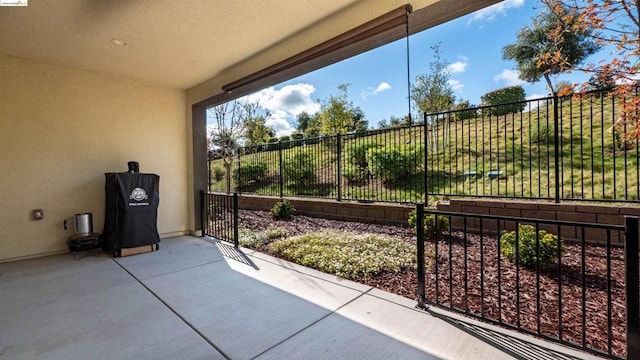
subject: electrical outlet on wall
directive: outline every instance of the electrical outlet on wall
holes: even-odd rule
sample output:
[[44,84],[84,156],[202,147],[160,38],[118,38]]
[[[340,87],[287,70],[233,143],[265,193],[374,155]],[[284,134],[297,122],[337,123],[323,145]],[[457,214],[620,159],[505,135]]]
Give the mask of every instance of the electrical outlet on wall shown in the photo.
[[42,209],[34,209],[32,212],[32,219],[35,220],[42,220],[44,215]]

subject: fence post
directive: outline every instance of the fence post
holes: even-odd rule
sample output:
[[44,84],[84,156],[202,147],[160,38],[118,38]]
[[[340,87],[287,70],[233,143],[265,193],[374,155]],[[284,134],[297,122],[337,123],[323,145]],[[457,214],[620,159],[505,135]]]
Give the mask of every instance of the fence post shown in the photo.
[[418,202],[416,205],[416,213],[417,257],[417,277],[418,285],[417,292],[418,302],[417,307],[424,309],[426,308],[425,303],[425,280],[424,257],[425,253],[424,244],[424,203]]
[[338,191],[337,197],[337,201],[341,201],[342,199],[342,183],[341,179],[342,175],[341,163],[342,145],[342,140],[341,135],[339,132],[337,135],[337,193]]
[[280,198],[283,198],[283,185],[284,187],[283,180],[283,170],[282,149],[282,144],[281,140],[278,140],[278,152],[279,172],[279,192]]
[[639,259],[638,250],[639,252],[638,241],[638,217],[625,216],[625,241],[624,245],[625,255],[625,267],[626,303],[627,353],[627,359],[640,359],[640,315],[639,302],[640,298]]
[[427,118],[427,114],[425,111],[423,114],[424,137],[424,194],[424,203],[428,205],[428,180],[427,176],[428,168],[428,131]]
[[239,247],[239,220],[238,211],[239,213],[238,206],[238,193],[234,193],[233,196],[233,233],[234,247],[237,248]]
[[240,173],[241,171],[241,165],[240,161],[241,157],[240,154],[240,150],[238,150],[237,155],[237,164],[238,162],[237,171],[237,187],[236,185],[237,191],[241,193],[242,186]]
[[208,226],[208,220],[207,222],[208,216],[206,215],[208,215],[206,210],[208,207],[205,201],[206,199],[205,190],[201,190],[200,192],[201,196],[201,228],[202,226],[201,232],[201,236],[203,237],[208,234],[206,234],[205,230]]
[[555,198],[554,196],[555,203],[560,203],[560,158],[560,151],[559,124],[559,112],[558,97],[556,93],[554,93],[553,96],[554,132],[554,161],[555,193]]

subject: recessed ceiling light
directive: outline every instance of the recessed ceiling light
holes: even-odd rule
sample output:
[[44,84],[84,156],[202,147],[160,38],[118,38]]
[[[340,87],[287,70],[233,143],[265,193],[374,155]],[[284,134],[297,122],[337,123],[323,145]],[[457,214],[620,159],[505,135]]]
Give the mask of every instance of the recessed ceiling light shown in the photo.
[[119,39],[113,38],[115,39],[111,39],[111,42],[117,45],[123,45],[123,46],[128,44],[125,40]]

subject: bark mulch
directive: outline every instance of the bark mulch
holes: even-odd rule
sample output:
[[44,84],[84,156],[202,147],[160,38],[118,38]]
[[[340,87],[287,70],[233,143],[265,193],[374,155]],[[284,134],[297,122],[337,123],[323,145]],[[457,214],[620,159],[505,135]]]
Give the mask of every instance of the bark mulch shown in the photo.
[[[626,356],[624,258],[622,248],[609,249],[610,275],[607,274],[607,248],[590,244],[584,247],[574,243],[565,243],[561,269],[555,264],[548,268],[539,271],[518,267],[500,256],[498,252],[498,241],[496,236],[466,234],[454,232],[451,237],[443,237],[437,242],[438,250],[437,263],[426,269],[426,300],[476,316],[482,316],[507,325],[520,327],[525,330],[579,344],[593,349],[611,353],[617,356]],[[356,232],[384,234],[415,243],[414,230],[408,227],[377,225],[298,216],[289,221],[278,221],[271,218],[268,212],[242,210],[240,214],[240,225],[254,231],[265,231],[270,225],[287,229],[290,235],[297,235],[322,229],[332,229]],[[412,299],[416,299],[417,273],[413,271],[401,273],[384,273],[355,280],[365,284]],[[431,239],[426,242],[426,248],[435,253],[436,240]],[[270,253],[265,246],[257,250]]]

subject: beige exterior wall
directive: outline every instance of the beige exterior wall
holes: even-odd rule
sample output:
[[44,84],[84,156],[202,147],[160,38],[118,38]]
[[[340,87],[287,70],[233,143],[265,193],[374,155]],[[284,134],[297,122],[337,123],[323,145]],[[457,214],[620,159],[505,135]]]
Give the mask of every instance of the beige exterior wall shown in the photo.
[[[161,236],[186,233],[189,229],[187,163],[189,157],[185,94],[184,90],[159,87],[128,80],[13,57],[0,54],[0,262],[66,251],[65,239],[73,232],[63,230],[63,220],[81,212],[93,212],[94,231],[102,232],[104,219],[104,173],[126,171],[128,160],[139,161],[141,172],[160,174],[160,199],[158,225]],[[37,208],[44,209],[44,220],[31,220],[31,211]]]

